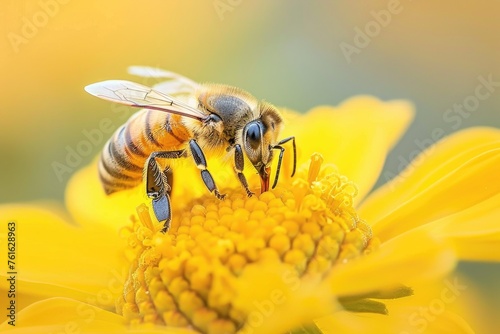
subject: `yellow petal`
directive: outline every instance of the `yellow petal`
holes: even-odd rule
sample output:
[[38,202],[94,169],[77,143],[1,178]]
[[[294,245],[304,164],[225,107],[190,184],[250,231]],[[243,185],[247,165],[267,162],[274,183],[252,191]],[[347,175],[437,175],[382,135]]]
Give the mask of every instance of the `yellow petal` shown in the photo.
[[433,318],[433,321],[427,320],[423,315],[419,315],[419,309],[417,307],[410,309],[404,309],[400,310],[392,308],[393,312],[389,316],[373,314],[358,314],[347,312],[340,312],[332,316],[315,320],[316,324],[323,334],[334,334],[341,333],[345,334],[354,333],[379,334],[385,333],[418,334],[416,333],[455,334],[474,334],[474,331],[465,320],[455,313],[445,310],[439,313],[437,317],[433,314],[425,315]]
[[[45,298],[46,297],[36,296],[34,295],[29,293],[25,293],[23,287],[23,290],[21,290],[17,289],[16,296],[16,307],[19,311],[20,310],[28,306],[33,303]],[[8,296],[10,288],[11,287],[7,287],[3,286],[0,289],[0,295],[3,296]],[[4,280],[7,279],[3,276],[1,276],[0,279]],[[6,297],[7,302],[9,302],[7,298]],[[34,290],[33,288],[32,291]],[[4,300],[3,298],[2,301]]]
[[374,233],[384,241],[408,230],[432,221],[460,211],[484,201],[500,192],[500,183],[490,177],[496,173],[500,164],[500,143],[498,148],[489,150],[471,159],[453,170],[432,185],[418,193],[379,221],[372,223]]
[[375,98],[366,96],[360,96],[346,101],[337,107],[318,107],[299,117],[292,118],[285,129],[285,136],[296,135],[299,161],[305,161],[315,152],[321,153],[326,162],[336,164],[341,174],[345,175],[358,186],[359,194],[356,200],[361,200],[371,189],[378,178],[388,152],[394,146],[406,129],[413,118],[414,113],[411,104],[405,101],[395,101],[383,102]]
[[464,260],[483,261],[500,261],[500,193],[467,209],[425,225],[422,228],[435,236],[444,238],[452,241],[455,246],[458,257]]
[[65,298],[51,298],[33,304],[18,313],[15,320],[15,327],[9,325],[10,318],[0,325],[0,332],[9,329],[9,333],[97,333],[117,333],[122,332],[125,328],[123,324],[122,317],[114,313],[109,312],[88,304]]
[[125,325],[122,317],[116,314],[85,303],[70,299],[64,298],[51,298],[36,303],[30,306],[18,313],[15,322],[15,327],[8,324],[9,319],[0,325],[0,331],[9,330],[9,333],[35,334],[44,333],[101,333],[106,334],[139,333],[157,333],[192,334],[196,333],[187,329],[182,329],[150,326],[149,328],[131,330]]
[[383,290],[403,284],[411,287],[413,283],[442,276],[453,269],[455,262],[453,253],[446,244],[421,231],[415,231],[393,239],[381,245],[379,249],[368,255],[337,266],[328,277],[327,282],[336,296],[351,296]]
[[132,190],[119,192],[109,196],[105,194],[98,177],[97,163],[93,162],[92,164],[78,171],[70,180],[67,186],[66,193],[66,206],[76,221],[84,227],[93,227],[103,225],[100,227],[109,229],[111,233],[117,234],[118,229],[130,221],[130,217],[135,213],[135,206],[130,203],[140,204],[145,200],[144,193]]
[[379,189],[369,196],[359,209],[360,216],[370,222],[376,235],[384,240],[425,223],[459,211],[485,200],[499,191],[500,183],[494,176],[498,166],[500,142],[500,130],[485,128],[473,128],[461,131],[446,138],[420,154],[409,167],[393,180]]
[[388,315],[342,312],[337,312],[329,316],[314,320],[318,327],[325,333],[397,333],[406,334],[429,333],[460,333],[469,334],[474,333],[473,328],[479,333],[485,333],[487,327],[494,328],[490,325],[485,326],[487,319],[484,315],[486,309],[481,304],[479,295],[472,284],[462,277],[453,274],[448,277],[417,283],[412,286],[414,292],[412,296],[393,300],[389,299],[380,300],[387,306]]
[[[15,269],[19,292],[40,297],[69,296],[105,307],[110,307],[114,305],[114,296],[121,291],[121,285],[126,273],[118,252],[121,244],[117,235],[106,233],[106,230],[88,230],[68,223],[58,214],[43,208],[24,205],[5,205],[0,208],[0,221],[15,221],[16,249]],[[0,275],[0,289],[6,289],[9,283],[4,270]],[[8,236],[6,228],[0,232],[0,243],[6,245]],[[7,264],[6,251],[2,261]]]

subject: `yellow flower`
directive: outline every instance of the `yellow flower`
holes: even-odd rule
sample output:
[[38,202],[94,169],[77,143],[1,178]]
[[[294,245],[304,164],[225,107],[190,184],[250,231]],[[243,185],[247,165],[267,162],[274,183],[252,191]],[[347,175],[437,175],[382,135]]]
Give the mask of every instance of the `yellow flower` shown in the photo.
[[[458,260],[495,261],[500,260],[500,182],[494,177],[500,164],[500,130],[488,128],[474,128],[457,132],[423,151],[396,177],[370,194],[382,169],[386,155],[400,137],[413,117],[412,107],[404,101],[382,102],[370,97],[358,97],[347,101],[337,108],[318,107],[303,115],[285,112],[288,121],[285,135],[297,136],[299,170],[292,179],[290,154],[286,154],[278,188],[248,199],[228,165],[216,159],[209,160],[209,168],[227,198],[220,202],[208,193],[197,176],[196,167],[182,162],[175,166],[176,183],[172,195],[173,218],[170,232],[160,233],[161,225],[150,218],[149,202],[141,187],[106,196],[98,182],[96,162],[81,170],[68,184],[66,205],[71,218],[62,209],[40,205],[7,205],[0,209],[1,221],[15,221],[17,230],[16,327],[9,326],[9,318],[0,327],[21,333],[161,333],[286,333],[347,333],[361,332],[384,333],[451,332],[471,333],[470,325],[458,315],[468,300],[462,293],[466,285],[458,276],[449,276]],[[8,295],[9,283],[2,272],[0,287],[2,296]],[[259,190],[259,178],[249,177],[250,187]],[[7,234],[4,230],[0,232],[2,244],[6,241]]]

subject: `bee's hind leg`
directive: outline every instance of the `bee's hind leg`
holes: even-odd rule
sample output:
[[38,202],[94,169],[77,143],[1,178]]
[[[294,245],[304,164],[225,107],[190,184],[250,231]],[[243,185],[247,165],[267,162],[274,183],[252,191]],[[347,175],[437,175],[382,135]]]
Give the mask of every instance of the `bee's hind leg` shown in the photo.
[[171,191],[171,183],[173,180],[173,174],[168,168],[163,172],[156,159],[159,158],[166,158],[168,159],[185,157],[185,150],[180,150],[178,151],[161,151],[152,153],[146,162],[145,169],[145,179],[147,196],[152,199],[152,207],[157,220],[164,223],[162,230],[163,234],[169,229],[171,220],[171,212],[170,199],[169,195]]
[[170,199],[168,194],[165,193],[156,198],[153,198],[152,203],[153,210],[158,221],[164,221],[164,225],[162,229],[162,233],[166,233],[170,226],[171,218],[171,214]]

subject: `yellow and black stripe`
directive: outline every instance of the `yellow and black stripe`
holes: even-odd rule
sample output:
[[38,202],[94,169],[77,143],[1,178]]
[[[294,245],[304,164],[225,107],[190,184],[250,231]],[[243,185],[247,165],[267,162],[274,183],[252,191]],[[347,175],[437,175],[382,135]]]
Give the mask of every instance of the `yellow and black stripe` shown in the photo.
[[99,173],[100,179],[107,194],[137,186],[142,181],[145,162],[151,153],[158,151],[166,151],[183,149],[185,144],[191,137],[191,133],[183,124],[181,116],[153,110],[141,110],[135,114],[123,125],[117,130],[103,148],[99,164]]

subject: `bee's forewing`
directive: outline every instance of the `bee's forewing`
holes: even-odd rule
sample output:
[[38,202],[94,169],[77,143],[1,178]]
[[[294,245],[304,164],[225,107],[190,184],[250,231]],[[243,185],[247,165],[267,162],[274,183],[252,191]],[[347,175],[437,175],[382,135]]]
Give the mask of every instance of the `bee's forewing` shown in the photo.
[[135,107],[152,109],[181,115],[187,117],[202,120],[206,118],[207,114],[180,101],[168,95],[143,85],[128,81],[122,80],[108,80],[86,86],[85,89],[88,93],[102,99],[122,104]]

